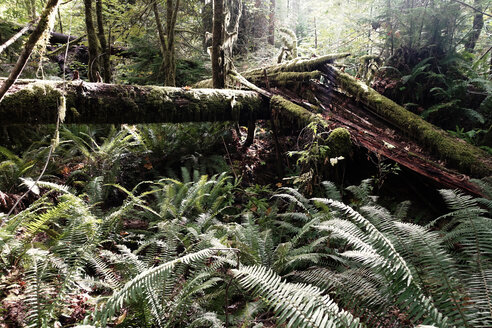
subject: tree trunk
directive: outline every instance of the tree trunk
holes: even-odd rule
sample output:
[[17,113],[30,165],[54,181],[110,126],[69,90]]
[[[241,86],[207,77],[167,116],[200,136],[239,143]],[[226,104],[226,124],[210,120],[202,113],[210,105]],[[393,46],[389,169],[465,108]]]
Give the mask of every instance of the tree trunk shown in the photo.
[[270,0],[270,8],[269,17],[268,36],[268,43],[272,45],[274,45],[275,39],[275,22],[276,0]]
[[252,34],[255,39],[262,39],[266,36],[267,29],[265,29],[269,27],[266,14],[270,10],[266,8],[266,4],[261,0],[255,0],[255,9],[253,19]]
[[474,6],[480,11],[476,11],[474,17],[472,30],[465,44],[465,50],[470,53],[473,53],[477,42],[479,38],[484,25],[484,20],[482,12],[481,14],[481,9],[480,2],[479,0],[475,0],[474,2]]
[[158,10],[157,1],[153,2],[153,9],[158,31],[161,48],[161,52],[163,59],[158,73],[163,75],[164,85],[169,86],[175,86],[176,65],[175,54],[175,28],[180,0],[172,1],[174,0],[166,0],[166,26],[164,30]]
[[13,69],[10,73],[9,76],[1,86],[0,89],[0,103],[9,89],[15,82],[21,73],[25,66],[36,44],[39,40],[43,34],[49,27],[50,22],[53,18],[59,3],[59,0],[49,0],[41,16],[38,24],[34,30],[29,37]]
[[98,83],[88,83],[77,81],[68,83],[65,93],[63,87],[63,83],[32,80],[23,80],[15,85],[0,104],[0,125],[21,124],[49,124],[57,122],[59,99],[63,91],[66,98],[66,114],[65,123],[95,124],[148,123],[165,123],[219,121],[238,121],[245,122],[251,119],[266,119],[270,117],[268,105],[256,92],[232,90],[196,89],[189,90],[182,88],[147,86],[118,85]]
[[92,6],[93,0],[84,0],[85,10],[85,20],[87,33],[89,53],[88,71],[88,75],[89,81],[94,82],[98,80],[99,68],[99,44],[93,21],[93,11]]
[[212,79],[214,88],[225,88],[225,73],[224,69],[225,61],[223,45],[224,35],[224,0],[213,0],[213,19],[212,42],[212,53],[211,57],[212,63]]
[[96,14],[98,30],[98,38],[100,43],[101,49],[102,54],[101,55],[102,60],[101,63],[102,65],[103,79],[105,83],[110,83],[111,79],[111,71],[110,54],[110,50],[108,47],[105,34],[104,27],[103,15],[102,2],[104,0],[96,0]]

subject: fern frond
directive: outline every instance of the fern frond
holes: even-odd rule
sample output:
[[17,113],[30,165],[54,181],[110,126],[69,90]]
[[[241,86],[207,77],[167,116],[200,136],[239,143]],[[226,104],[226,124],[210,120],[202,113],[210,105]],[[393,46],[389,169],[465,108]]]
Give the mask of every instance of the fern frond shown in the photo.
[[123,305],[126,302],[130,300],[135,300],[137,295],[141,295],[143,290],[144,286],[152,286],[159,278],[159,277],[168,272],[178,264],[181,263],[188,264],[194,261],[198,261],[211,256],[215,251],[211,249],[206,249],[186,255],[142,272],[125,284],[123,288],[115,292],[102,307],[98,309],[96,317],[100,321],[102,326],[105,326],[108,319],[112,317]]
[[269,305],[276,314],[276,318],[279,325],[286,323],[288,327],[319,327],[323,328],[334,327],[360,327],[359,320],[353,318],[351,314],[340,309],[329,297],[325,295],[316,287],[304,284],[295,284],[282,281],[281,277],[276,274],[272,271],[262,266],[250,266],[231,270],[233,275],[238,281],[241,286],[259,296]]

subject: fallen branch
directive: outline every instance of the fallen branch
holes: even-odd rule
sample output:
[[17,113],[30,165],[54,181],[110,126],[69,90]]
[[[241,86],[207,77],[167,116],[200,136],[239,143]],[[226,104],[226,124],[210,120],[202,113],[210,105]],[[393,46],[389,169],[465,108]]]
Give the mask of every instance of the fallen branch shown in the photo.
[[21,73],[25,66],[35,46],[43,34],[49,26],[49,23],[58,5],[60,0],[49,0],[47,3],[45,8],[36,27],[29,37],[18,59],[16,64],[6,80],[5,81],[0,88],[0,103],[9,89],[15,82]]
[[68,46],[67,44],[64,45],[48,53],[48,56],[55,56],[65,51],[67,47],[67,46],[69,47],[76,44],[80,43],[86,36],[85,34],[81,36],[70,40]]
[[23,35],[28,31],[29,31],[32,26],[35,22],[29,24],[23,28],[8,40],[3,44],[0,47],[0,54],[7,48],[16,41]]

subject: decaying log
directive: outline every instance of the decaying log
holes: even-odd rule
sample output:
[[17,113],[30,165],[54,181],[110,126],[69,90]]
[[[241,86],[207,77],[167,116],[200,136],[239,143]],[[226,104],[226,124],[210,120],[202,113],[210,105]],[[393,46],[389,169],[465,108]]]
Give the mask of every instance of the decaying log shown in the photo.
[[32,80],[24,80],[15,84],[0,104],[0,125],[17,124],[48,124],[56,122],[59,101],[62,94],[66,96],[66,123],[111,123],[115,124],[124,123],[140,123],[226,121],[244,121],[270,118],[269,106],[256,92],[235,90],[194,89],[147,86],[116,85],[100,83],[88,83],[78,80],[67,83],[65,92],[62,82],[43,82]]
[[458,138],[451,136],[445,131],[435,126],[387,98],[383,96],[373,89],[349,75],[339,71],[332,66],[326,66],[324,71],[331,82],[337,87],[352,98],[356,102],[375,114],[408,137],[414,140],[423,148],[434,154],[440,159],[445,161],[452,167],[456,167],[459,171],[463,173],[481,177],[492,175],[492,157],[482,150]]
[[290,101],[279,95],[276,95],[271,98],[270,105],[272,109],[272,116],[284,122],[288,122],[297,128],[301,128],[306,126],[314,122],[328,129],[328,124],[324,118],[320,115],[317,115],[302,107]]
[[316,88],[315,92],[322,103],[329,104],[330,111],[325,111],[323,115],[329,124],[329,130],[342,127],[349,131],[354,145],[367,150],[369,154],[375,154],[383,158],[387,158],[412,171],[435,182],[437,188],[458,188],[476,196],[483,196],[479,187],[470,181],[468,176],[454,170],[448,165],[407,136],[402,134],[387,124],[385,120],[374,114],[362,105],[357,103],[349,96],[340,91],[334,90],[325,84],[310,82]]
[[[336,60],[348,57],[351,54],[347,53],[343,53],[339,54],[331,54],[318,57],[314,57],[309,59],[297,58],[293,60],[283,63],[275,65],[270,66],[266,68],[268,74],[280,72],[308,72],[316,70],[322,67],[323,65],[332,63]],[[257,76],[262,76],[264,68],[260,68],[247,71],[242,73],[246,78]]]
[[[445,132],[404,109],[346,74],[341,78],[337,77],[342,73],[337,71],[330,65],[323,64],[317,72],[283,72],[267,74],[267,79],[263,76],[249,76],[248,80],[258,86],[275,86],[270,91],[277,95],[271,98],[272,117],[280,116],[280,120],[298,127],[303,126],[315,121],[326,129],[334,131],[339,128],[349,131],[353,142],[368,151],[390,159],[411,170],[436,182],[440,187],[461,189],[478,196],[482,195],[479,187],[470,181],[469,175],[476,177],[488,176],[491,172],[491,156],[477,148],[449,135]],[[323,110],[323,119],[306,109],[314,106],[299,98],[299,90],[306,90],[314,95],[318,110]],[[434,134],[437,138],[434,143],[424,138]],[[381,107],[384,104],[392,104],[384,112]],[[287,77],[291,82],[280,84]],[[445,144],[447,149],[441,150],[441,143]],[[395,121],[395,117],[403,119]],[[457,168],[458,172],[451,168]],[[300,89],[299,84],[303,85]]]

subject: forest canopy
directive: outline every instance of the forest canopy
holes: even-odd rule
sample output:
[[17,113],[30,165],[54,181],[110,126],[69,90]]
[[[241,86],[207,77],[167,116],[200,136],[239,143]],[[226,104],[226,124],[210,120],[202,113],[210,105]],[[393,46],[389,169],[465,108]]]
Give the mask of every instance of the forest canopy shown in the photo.
[[0,0],[0,327],[408,327],[492,327],[492,0]]

